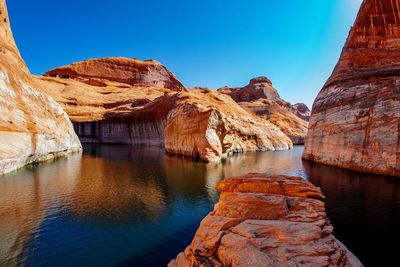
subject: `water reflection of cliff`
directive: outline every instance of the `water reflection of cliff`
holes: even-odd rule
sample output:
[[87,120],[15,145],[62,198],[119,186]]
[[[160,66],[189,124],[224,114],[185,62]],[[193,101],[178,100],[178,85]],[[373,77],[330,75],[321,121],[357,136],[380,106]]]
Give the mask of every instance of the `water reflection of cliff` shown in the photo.
[[112,221],[119,220],[133,220],[138,218],[149,219],[156,217],[163,208],[165,204],[163,188],[157,177],[151,173],[148,173],[136,163],[128,163],[125,161],[117,161],[101,158],[96,158],[84,156],[84,166],[81,171],[70,200],[71,206],[71,212],[81,217],[94,218],[98,216],[103,219],[107,217]]
[[80,154],[75,154],[65,159],[62,159],[53,163],[45,164],[2,176],[0,180],[0,236],[1,240],[0,245],[0,266],[10,266],[23,265],[24,260],[23,251],[26,245],[37,233],[44,218],[51,210],[51,208],[61,201],[64,194],[69,194],[74,188],[75,179],[80,168]]
[[[290,151],[240,154],[224,160],[221,164],[207,164],[164,155],[162,148],[140,148],[127,146],[86,145],[83,155],[77,154],[51,163],[43,164],[0,177],[0,266],[24,265],[26,259],[41,263],[39,254],[47,259],[50,251],[58,250],[48,262],[56,266],[58,258],[74,253],[78,261],[97,259],[99,251],[110,254],[108,260],[117,260],[132,256],[133,262],[144,259],[153,263],[155,250],[168,261],[181,247],[171,247],[171,243],[177,243],[186,235],[188,240],[181,245],[186,246],[194,233],[184,229],[196,229],[200,220],[209,210],[218,197],[218,193],[214,188],[216,182],[225,177],[236,176],[251,172],[261,172],[272,174],[298,175],[307,178],[316,185],[321,187],[327,197],[326,201],[328,213],[335,227],[336,235],[368,265],[379,265],[376,259],[393,259],[397,247],[389,245],[397,240],[400,230],[400,179],[358,173],[301,161],[302,147],[296,147]],[[43,243],[47,241],[43,236],[55,237],[63,233],[73,234],[77,231],[78,235],[52,239],[49,247]],[[101,245],[109,243],[121,253],[119,258]],[[171,255],[161,255],[164,249],[171,249]],[[66,230],[62,227],[72,227]]]
[[335,234],[337,238],[345,243],[353,253],[355,253],[366,266],[391,266],[397,254],[398,246],[391,245],[397,243],[400,232],[400,181],[398,177],[388,177],[361,173],[304,161],[304,167],[311,182],[320,187],[326,196],[326,205],[329,216],[335,228]]

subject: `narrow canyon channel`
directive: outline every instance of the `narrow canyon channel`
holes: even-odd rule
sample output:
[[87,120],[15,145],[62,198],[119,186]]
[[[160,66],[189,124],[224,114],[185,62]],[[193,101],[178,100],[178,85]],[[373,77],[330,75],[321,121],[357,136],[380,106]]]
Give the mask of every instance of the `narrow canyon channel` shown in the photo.
[[292,151],[247,153],[224,160],[220,165],[207,164],[165,155],[162,149],[104,145],[85,145],[83,154],[78,153],[49,163],[32,166],[0,177],[0,266],[164,266],[190,243],[199,223],[218,199],[218,193],[214,188],[215,183],[225,177],[236,176],[252,172],[302,176],[321,188],[325,195],[328,214],[335,229],[335,236],[340,240],[367,266],[380,266],[384,263],[396,262],[398,246],[394,246],[400,234],[400,182],[399,178],[363,174],[307,162],[301,160],[303,146],[296,146]]

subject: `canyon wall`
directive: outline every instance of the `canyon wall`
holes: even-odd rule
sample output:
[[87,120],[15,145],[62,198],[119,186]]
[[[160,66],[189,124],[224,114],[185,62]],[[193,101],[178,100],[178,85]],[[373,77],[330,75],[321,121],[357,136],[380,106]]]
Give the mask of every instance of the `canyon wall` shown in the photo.
[[254,173],[239,177],[226,179],[218,183],[216,187],[221,193],[219,201],[215,206],[213,211],[208,214],[201,223],[190,245],[173,260],[169,263],[168,267],[209,266],[334,266],[361,267],[362,265],[356,257],[340,242],[332,235],[333,228],[327,217],[323,201],[324,197],[320,189],[300,177],[270,176]]
[[[102,59],[90,60],[90,64],[77,63],[81,66],[90,65],[89,74],[84,74],[85,68],[80,69],[80,76],[64,76],[60,73],[56,75],[36,77],[37,82],[46,88],[46,92],[54,97],[65,109],[74,123],[76,131],[83,142],[89,142],[160,146],[165,148],[166,152],[207,161],[218,161],[223,157],[237,152],[292,149],[292,141],[275,125],[245,110],[228,96],[209,89],[187,89],[177,90],[176,88],[158,87],[151,84],[143,85],[133,85],[121,78],[125,74],[119,74],[121,79],[112,79],[108,73],[104,78],[97,74],[95,84],[92,73],[103,73],[111,69],[119,69],[121,65],[135,66],[138,60],[118,58],[106,58]],[[92,80],[81,80],[90,75]]]
[[315,100],[309,127],[309,131],[305,146],[304,158],[318,162],[371,173],[400,176],[400,9],[400,0],[364,0],[354,25],[347,40],[338,63],[329,79]]
[[229,95],[242,107],[252,113],[267,120],[279,128],[289,137],[290,137],[294,144],[303,144],[306,134],[307,136],[308,121],[310,114],[308,107],[304,104],[300,103],[293,105],[287,102],[281,98],[277,90],[273,86],[271,81],[265,77],[258,77],[251,80],[248,85],[242,88],[232,88],[226,87],[219,89],[219,92]]
[[8,15],[5,0],[0,0],[0,174],[12,171],[30,163],[47,160],[74,151],[82,149],[80,143],[74,131],[71,123],[67,115],[59,104],[50,97],[42,92],[42,88],[31,75],[20,55],[15,43],[10,27]]

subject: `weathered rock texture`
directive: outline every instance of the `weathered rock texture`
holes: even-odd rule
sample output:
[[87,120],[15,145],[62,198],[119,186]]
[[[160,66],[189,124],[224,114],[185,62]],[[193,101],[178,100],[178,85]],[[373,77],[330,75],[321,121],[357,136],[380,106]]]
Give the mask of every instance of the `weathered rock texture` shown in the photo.
[[100,86],[106,86],[103,81],[111,81],[128,84],[132,86],[148,86],[166,88],[178,91],[184,90],[184,87],[180,81],[179,82],[173,73],[172,73],[160,63],[154,60],[150,60],[142,61],[137,59],[119,58],[103,58],[99,59],[94,59],[76,63],[54,69],[46,73],[45,76],[65,78],[71,78],[91,85]]
[[[80,79],[72,76],[61,78],[59,74],[58,77],[37,77],[37,82],[46,88],[46,92],[54,97],[65,109],[74,123],[76,130],[82,141],[91,142],[162,146],[169,153],[201,159],[205,161],[218,161],[224,156],[236,152],[267,150],[283,150],[292,148],[292,141],[277,127],[266,120],[258,117],[242,108],[227,95],[208,89],[183,90],[179,92],[168,88],[149,86],[135,86],[100,77],[102,85],[85,83]],[[104,64],[98,64],[96,73],[103,73]],[[95,69],[94,62],[102,62],[102,60],[92,60],[91,67]],[[118,67],[107,67],[113,69]]]
[[272,82],[267,77],[259,77],[251,80],[249,84],[242,88],[232,88],[226,87],[219,89],[220,92],[229,95],[242,107],[252,113],[269,121],[280,128],[286,135],[290,137],[295,144],[303,144],[307,131],[309,114],[309,110],[305,104],[300,104],[292,105],[281,98],[277,90],[272,86]]
[[332,235],[333,228],[330,224],[325,211],[325,207],[322,201],[324,197],[319,188],[299,177],[271,176],[260,174],[250,174],[241,177],[226,179],[218,183],[217,187],[222,193],[219,200],[214,209],[201,223],[190,246],[174,260],[170,262],[169,267],[204,266],[345,266],[363,266],[356,257],[341,243]]
[[71,123],[67,115],[59,104],[50,97],[42,93],[41,87],[31,75],[20,55],[15,43],[10,27],[8,15],[6,7],[5,0],[0,0],[0,174],[12,171],[25,165],[34,162],[46,160],[81,148],[80,143],[74,131]]
[[400,176],[400,10],[400,0],[387,1],[381,0],[365,0],[348,38],[339,61],[334,71],[315,101],[309,128],[309,132],[305,147],[304,158],[318,162],[361,171],[387,175]]

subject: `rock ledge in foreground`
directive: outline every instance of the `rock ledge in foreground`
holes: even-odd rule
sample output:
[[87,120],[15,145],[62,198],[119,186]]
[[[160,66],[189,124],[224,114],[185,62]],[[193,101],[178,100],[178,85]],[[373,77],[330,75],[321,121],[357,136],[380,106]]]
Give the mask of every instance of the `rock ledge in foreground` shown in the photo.
[[269,176],[262,174],[249,174],[244,176],[226,179],[218,183],[216,187],[221,191],[220,199],[213,210],[201,223],[190,246],[169,263],[169,267],[180,266],[362,266],[358,259],[341,243],[332,235],[333,228],[327,217],[323,201],[324,197],[320,189],[299,177],[275,176]]

